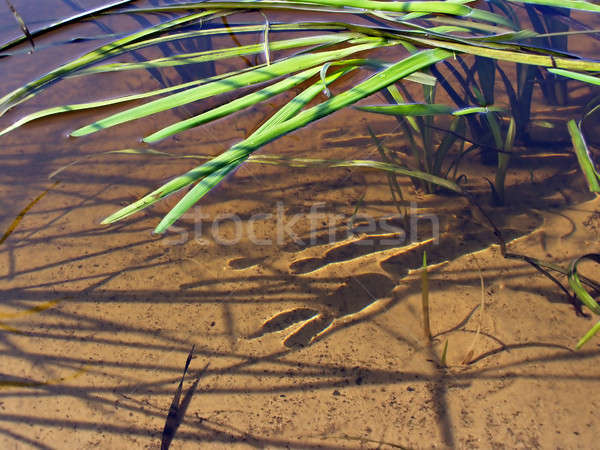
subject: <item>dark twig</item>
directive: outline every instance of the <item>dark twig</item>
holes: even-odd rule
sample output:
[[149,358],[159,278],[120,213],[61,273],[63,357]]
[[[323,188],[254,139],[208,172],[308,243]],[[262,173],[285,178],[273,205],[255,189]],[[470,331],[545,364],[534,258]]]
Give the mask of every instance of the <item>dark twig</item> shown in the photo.
[[35,46],[32,35],[29,30],[24,21],[13,5],[11,4],[9,0],[5,0],[7,5],[14,17],[18,24],[21,30],[30,44],[33,52],[35,50]]
[[[6,50],[28,39],[32,40],[32,36],[38,36],[70,23],[75,23],[85,18],[108,11],[108,10],[116,8],[135,1],[136,0],[119,0],[109,4],[78,13],[73,16],[52,23],[39,30],[35,30],[27,36],[27,34],[11,41],[0,45],[0,50]],[[10,7],[10,3],[6,0]]]

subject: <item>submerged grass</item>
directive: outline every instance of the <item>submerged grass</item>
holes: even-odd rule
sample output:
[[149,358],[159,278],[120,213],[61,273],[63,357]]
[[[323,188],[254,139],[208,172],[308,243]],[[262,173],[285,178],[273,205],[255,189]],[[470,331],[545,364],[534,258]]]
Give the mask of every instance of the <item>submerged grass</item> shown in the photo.
[[421,283],[422,305],[423,329],[425,337],[428,342],[431,341],[432,336],[431,331],[430,325],[429,304],[429,283],[427,265],[426,251],[423,254],[423,264],[421,274]]

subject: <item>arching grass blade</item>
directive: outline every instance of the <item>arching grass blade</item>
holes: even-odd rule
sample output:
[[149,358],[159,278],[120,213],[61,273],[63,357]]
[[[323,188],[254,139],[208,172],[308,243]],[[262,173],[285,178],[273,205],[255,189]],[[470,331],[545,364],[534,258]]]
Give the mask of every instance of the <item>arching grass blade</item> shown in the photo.
[[103,129],[134,120],[212,96],[232,91],[243,87],[273,79],[277,77],[319,65],[325,62],[342,58],[357,52],[385,45],[385,41],[375,39],[368,43],[356,45],[343,49],[295,56],[284,60],[272,63],[269,67],[263,67],[246,73],[235,75],[229,78],[186,90],[110,116],[78,129],[71,133],[72,136],[81,136],[93,133]]
[[6,111],[25,100],[31,95],[51,83],[88,65],[106,58],[110,56],[121,52],[121,48],[128,44],[142,39],[191,22],[210,15],[213,11],[206,11],[194,14],[172,20],[143,30],[126,37],[105,45],[51,71],[47,74],[7,94],[0,99],[0,116],[2,116]]
[[600,192],[600,186],[599,182],[600,176],[596,170],[590,153],[580,128],[574,120],[570,120],[567,124],[568,129],[580,167],[585,176],[588,183],[589,190],[592,192]]
[[[137,201],[116,212],[102,221],[103,224],[113,223],[123,219],[155,203],[163,198],[184,188],[194,183],[213,172],[227,166],[239,165],[245,160],[248,154],[238,151],[235,147],[214,158],[210,161],[189,171],[185,174],[174,179]],[[320,93],[323,85],[320,81],[305,90],[280,109],[257,130],[254,135],[267,131],[283,122],[294,115],[316,96]],[[327,77],[326,82],[331,83],[344,74],[346,70],[342,70]],[[155,233],[163,232],[165,228],[156,228]]]
[[596,85],[600,85],[600,78],[590,75],[566,70],[562,69],[549,68],[548,71],[555,74],[570,78],[587,83]]

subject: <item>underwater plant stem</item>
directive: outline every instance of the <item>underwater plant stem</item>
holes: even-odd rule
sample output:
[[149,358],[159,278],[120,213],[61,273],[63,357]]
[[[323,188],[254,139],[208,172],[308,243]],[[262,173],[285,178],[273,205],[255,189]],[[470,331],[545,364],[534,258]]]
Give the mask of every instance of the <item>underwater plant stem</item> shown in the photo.
[[498,197],[497,200],[502,206],[505,201],[505,179],[510,160],[510,153],[513,147],[516,131],[516,124],[515,119],[511,116],[504,147],[504,152],[498,154],[498,164],[495,179],[495,189]]
[[423,321],[423,328],[425,337],[429,343],[432,338],[430,326],[429,305],[429,284],[427,266],[426,256],[426,252],[424,252],[423,257],[423,266],[421,274],[422,307]]

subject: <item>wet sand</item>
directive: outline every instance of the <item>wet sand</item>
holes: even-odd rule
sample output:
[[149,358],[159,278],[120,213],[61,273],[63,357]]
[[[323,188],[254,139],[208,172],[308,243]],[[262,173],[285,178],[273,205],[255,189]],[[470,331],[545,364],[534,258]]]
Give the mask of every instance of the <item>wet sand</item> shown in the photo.
[[[65,124],[55,119],[29,125],[0,139],[4,169],[0,171],[1,231],[5,231],[26,206],[48,188],[47,194],[31,207],[0,247],[0,448],[159,448],[165,421],[192,345],[196,349],[183,385],[181,418],[170,448],[183,448],[593,448],[597,443],[600,339],[596,337],[575,353],[574,344],[596,322],[579,316],[559,288],[526,263],[502,258],[494,236],[463,198],[447,195],[425,195],[405,179],[398,178],[413,216],[403,231],[385,174],[355,169],[297,169],[246,163],[163,237],[150,233],[176,200],[175,196],[113,227],[98,225],[105,216],[194,165],[189,160],[123,155],[96,155],[59,173],[56,186],[46,178],[53,171],[85,155],[138,145],[139,135],[185,113],[180,111],[82,139],[65,139]],[[510,242],[508,250],[565,266],[581,253],[600,252],[600,204],[587,191],[572,155],[520,161],[507,174],[507,207],[492,207],[486,177],[493,179],[494,170],[471,157],[461,167],[473,191]],[[260,153],[312,158],[378,158],[377,148],[366,130],[367,122],[387,146],[402,151],[407,143],[394,120],[348,110],[270,144]],[[157,148],[177,154],[218,154],[242,138],[273,109],[267,105],[161,143]],[[430,263],[431,344],[424,338],[421,323],[421,262],[425,250]],[[52,89],[17,114],[60,101],[64,91]],[[91,114],[71,115],[68,130],[90,121]],[[156,82],[147,74],[127,81],[123,88]],[[536,117],[562,114],[539,106]],[[597,280],[600,272],[591,265],[584,273]],[[4,125],[17,118],[16,110],[1,119]],[[568,152],[567,142],[554,153]],[[446,365],[441,359],[447,342]]]

